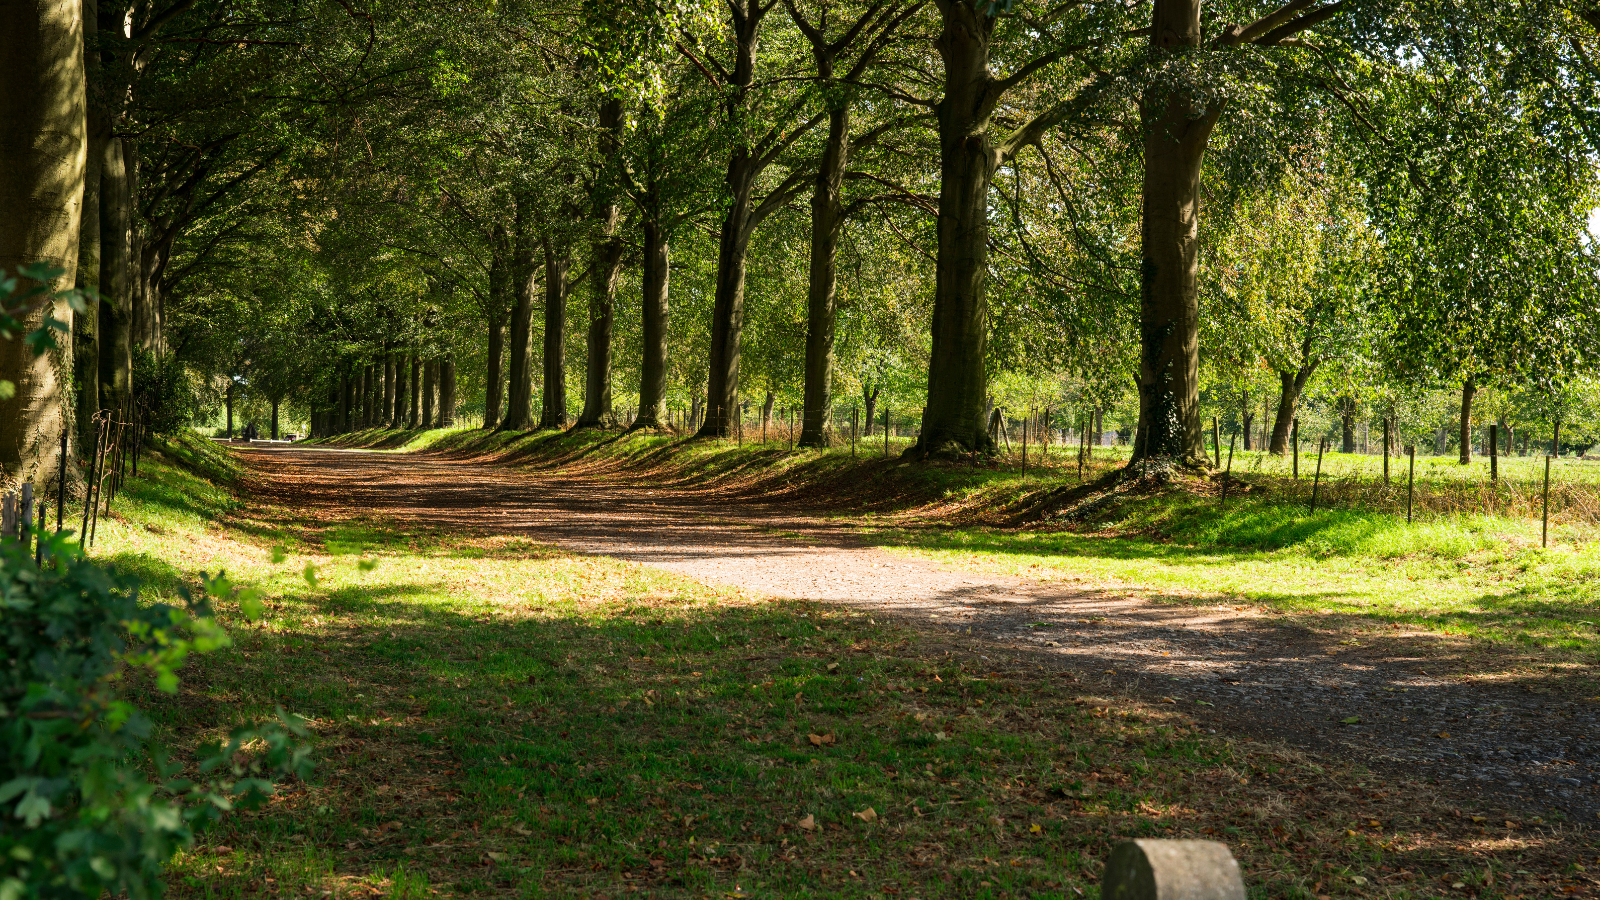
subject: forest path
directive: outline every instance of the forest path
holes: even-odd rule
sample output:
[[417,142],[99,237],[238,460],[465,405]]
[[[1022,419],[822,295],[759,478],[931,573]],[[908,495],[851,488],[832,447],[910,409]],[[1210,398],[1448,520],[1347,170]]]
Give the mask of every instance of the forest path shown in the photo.
[[1465,680],[1453,674],[1461,647],[1420,632],[1349,641],[1350,635],[1291,626],[1240,607],[1159,602],[1066,585],[957,571],[878,549],[873,535],[846,522],[799,515],[790,507],[718,500],[708,492],[421,454],[254,445],[235,452],[251,468],[257,495],[293,509],[314,510],[326,518],[371,515],[462,531],[514,534],[582,553],[605,554],[708,582],[784,597],[845,604],[947,635],[981,655],[988,649],[1021,653],[1040,666],[1074,669],[1086,681],[1159,702],[1170,699],[1207,726],[1362,761],[1374,768],[1434,779],[1465,797],[1488,793],[1531,811],[1556,809],[1592,826],[1600,809],[1600,702],[1524,681]]

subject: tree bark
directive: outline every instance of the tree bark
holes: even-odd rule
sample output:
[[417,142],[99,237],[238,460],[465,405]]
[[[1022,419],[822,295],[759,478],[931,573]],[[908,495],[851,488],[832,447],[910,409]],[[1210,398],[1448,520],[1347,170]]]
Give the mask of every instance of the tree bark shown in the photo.
[[1472,441],[1471,424],[1472,406],[1476,391],[1475,379],[1470,377],[1463,380],[1459,427],[1459,435],[1460,441],[1458,462],[1463,465],[1471,463]]
[[[808,291],[803,423],[798,445],[805,447],[827,447],[832,439],[829,416],[831,410],[836,311],[837,249],[844,219],[842,193],[844,176],[849,156],[849,108],[843,104],[829,111],[829,130],[815,183],[811,206],[812,212]],[[819,54],[819,76],[831,78],[831,58],[825,66]]]
[[[0,4],[0,269],[13,276],[22,265],[43,264],[64,272],[46,286],[55,291],[72,287],[78,262],[87,137],[81,0],[17,0]],[[71,408],[70,376],[73,369],[71,340],[58,340],[59,348],[37,356],[21,339],[0,340],[0,379],[10,383],[15,393],[0,402],[0,491],[29,480],[41,488],[57,478],[61,430],[69,424],[64,411]],[[50,300],[18,318],[29,332],[42,325],[47,315],[71,328],[73,312],[65,302]],[[33,281],[18,279],[18,290],[33,288]]]
[[396,367],[393,353],[390,347],[390,342],[386,341],[382,365],[383,369],[383,393],[380,407],[379,424],[385,427],[392,427],[394,423],[392,416],[395,394],[395,373]]
[[[1197,274],[1199,175],[1207,143],[1221,109],[1219,103],[1203,108],[1184,89],[1159,85],[1147,91],[1140,108],[1145,135],[1141,241],[1140,416],[1138,449],[1131,462],[1150,457],[1174,460],[1187,466],[1207,463],[1198,406],[1198,303]],[[1155,0],[1150,52],[1157,58],[1190,50],[1201,44],[1200,0]]]
[[132,220],[126,162],[128,145],[121,137],[107,139],[102,166],[101,193],[101,284],[102,300],[99,307],[101,403],[103,409],[120,409],[130,392],[132,359],[131,313],[133,300]]
[[987,126],[994,102],[990,95],[995,81],[989,66],[989,43],[994,20],[985,14],[985,5],[941,0],[943,27],[935,45],[944,63],[944,95],[937,109],[941,176],[927,402],[920,436],[913,450],[925,455],[957,455],[969,451],[989,452],[994,448],[983,418],[986,400],[987,280],[989,192],[998,157]]
[[225,437],[230,440],[234,437],[234,409],[236,390],[236,384],[231,382],[225,392],[226,426]]
[[437,415],[437,426],[441,428],[451,427],[455,424],[456,394],[456,368],[453,356],[446,355],[437,363],[439,384],[439,405]]
[[281,398],[275,396],[271,398],[271,406],[270,435],[272,440],[279,440],[279,414]]
[[534,236],[527,212],[529,201],[519,199],[518,203],[510,261],[510,271],[514,300],[510,322],[510,352],[507,409],[500,426],[501,430],[525,430],[533,427],[531,346],[532,322],[535,285]]
[[575,427],[614,427],[616,423],[613,407],[612,374],[612,345],[614,333],[615,300],[621,269],[624,246],[619,231],[620,207],[616,200],[614,168],[619,155],[622,127],[622,104],[620,99],[607,99],[601,105],[599,115],[601,167],[596,179],[592,217],[596,232],[592,247],[590,274],[589,322],[586,337],[587,356],[585,370],[584,407]]
[[[100,407],[99,339],[100,249],[101,233],[100,216],[101,174],[110,124],[102,103],[93,92],[87,95],[86,135],[87,140],[79,235],[79,249],[76,286],[89,300],[84,311],[75,313],[73,320],[73,358],[77,392],[75,409],[77,444],[83,447],[94,441],[92,419]],[[91,52],[98,29],[98,0],[82,0],[83,55],[87,84],[98,84],[99,52]]]
[[565,374],[565,311],[568,289],[568,274],[570,260],[564,247],[557,247],[554,240],[547,234],[543,242],[545,265],[545,327],[543,351],[543,406],[539,424],[540,428],[565,428],[567,424],[567,412]]
[[423,365],[423,376],[421,396],[421,428],[430,429],[436,427],[435,418],[435,401],[437,386],[437,360],[429,359]]
[[395,394],[390,410],[391,421],[394,428],[401,429],[407,427],[407,417],[406,413],[408,404],[407,356],[403,353],[395,353],[393,363],[395,374]]
[[487,368],[485,386],[485,412],[483,425],[484,429],[493,429],[500,424],[502,413],[504,350],[506,311],[515,304],[506,302],[512,292],[507,243],[503,226],[497,225],[492,240],[492,255],[489,276],[489,312],[488,319]]
[[881,387],[875,385],[869,389],[863,384],[864,417],[862,437],[871,437],[874,433],[875,410]]
[[775,402],[775,393],[769,389],[765,393],[765,397],[761,409],[761,426],[764,436],[772,423],[772,414]]
[[1342,444],[1342,453],[1351,454],[1356,453],[1355,424],[1356,404],[1353,398],[1347,396],[1340,399],[1341,408]]
[[411,356],[410,373],[410,392],[408,416],[408,424],[411,429],[422,428],[421,408],[422,382],[422,364],[418,355],[414,351]]
[[667,351],[666,340],[669,318],[670,247],[656,219],[647,213],[643,226],[642,307],[642,334],[643,352],[639,410],[631,428],[658,428],[663,426],[663,406],[667,389]]
[[1282,455],[1288,451],[1288,443],[1293,420],[1297,412],[1298,403],[1305,385],[1317,367],[1317,363],[1313,362],[1292,372],[1279,370],[1280,384],[1280,393],[1268,450],[1275,455]]
[[[746,271],[750,233],[753,223],[755,185],[767,163],[754,151],[745,137],[736,138],[725,172],[723,198],[727,205],[719,230],[718,259],[710,338],[705,419],[696,436],[719,438],[732,436],[737,426],[740,360]],[[756,44],[762,18],[771,7],[756,0],[729,0],[734,48],[734,62],[726,90],[728,119],[736,122],[749,114],[745,107],[754,84]]]

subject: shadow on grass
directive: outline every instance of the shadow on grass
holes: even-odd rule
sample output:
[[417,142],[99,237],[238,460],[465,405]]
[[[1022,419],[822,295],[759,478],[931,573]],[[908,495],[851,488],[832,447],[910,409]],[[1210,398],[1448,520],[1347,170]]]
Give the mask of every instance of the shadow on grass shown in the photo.
[[[1436,789],[1396,782],[1377,797],[1298,759],[1203,736],[1180,710],[1130,710],[1068,672],[1035,670],[1045,657],[984,661],[930,636],[814,603],[672,604],[640,597],[603,604],[553,602],[537,613],[521,608],[456,608],[431,600],[436,584],[404,583],[349,587],[298,603],[334,618],[310,632],[242,631],[237,650],[198,662],[186,681],[190,695],[164,707],[168,726],[200,731],[283,706],[314,717],[322,762],[318,778],[254,818],[232,818],[180,867],[177,896],[221,893],[274,879],[276,890],[329,890],[403,869],[465,893],[643,893],[674,898],[736,892],[741,896],[1075,897],[1093,888],[1109,845],[1125,837],[1227,835],[1254,886],[1272,896],[1296,896],[1331,867],[1383,883],[1398,870],[1434,878],[1504,858],[1504,872],[1555,873],[1572,852],[1558,838],[1501,851],[1476,844],[1476,829],[1441,813],[1366,840],[1350,840],[1345,825],[1356,817],[1401,823],[1442,803]],[[321,865],[302,866],[305,851],[320,853]]]

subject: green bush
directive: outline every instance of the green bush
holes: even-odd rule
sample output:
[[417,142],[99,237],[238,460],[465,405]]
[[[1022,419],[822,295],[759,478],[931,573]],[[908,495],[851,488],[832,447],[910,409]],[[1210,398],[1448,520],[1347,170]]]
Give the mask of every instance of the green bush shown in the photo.
[[138,580],[87,559],[73,542],[45,535],[41,567],[20,541],[0,541],[0,900],[29,897],[98,898],[108,893],[136,898],[159,896],[161,867],[206,824],[234,808],[260,804],[280,777],[308,775],[310,756],[297,720],[280,712],[278,722],[235,730],[225,743],[200,747],[193,769],[182,773],[152,738],[150,721],[127,699],[129,675],[146,672],[161,691],[177,691],[176,669],[190,653],[224,648],[230,639],[208,612],[211,598],[236,598],[248,614],[259,615],[260,602],[249,592],[236,591],[222,575],[206,579],[204,597],[184,596],[184,607],[140,601]]
[[157,355],[141,348],[135,348],[133,360],[134,401],[141,411],[151,432],[158,435],[172,435],[189,426],[200,410],[200,402],[186,371],[173,354]]

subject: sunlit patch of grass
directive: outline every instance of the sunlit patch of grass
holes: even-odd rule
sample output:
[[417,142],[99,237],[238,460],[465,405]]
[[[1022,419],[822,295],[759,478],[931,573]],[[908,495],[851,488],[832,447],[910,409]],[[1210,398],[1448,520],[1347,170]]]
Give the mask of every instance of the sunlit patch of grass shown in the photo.
[[[189,664],[180,696],[149,699],[164,730],[180,744],[282,706],[310,718],[320,768],[311,783],[290,785],[265,809],[231,818],[175,863],[171,894],[178,897],[291,896],[464,896],[1093,897],[1109,845],[1128,836],[1206,836],[1228,841],[1260,895],[1294,897],[1323,893],[1410,897],[1435,894],[1433,887],[1492,867],[1495,886],[1479,896],[1549,894],[1578,881],[1565,867],[1588,852],[1574,833],[1518,820],[1486,848],[1476,826],[1426,786],[1380,778],[1353,768],[1328,769],[1286,750],[1230,742],[1196,725],[1186,701],[1148,706],[1106,696],[1094,685],[831,605],[769,601],[606,558],[580,557],[516,538],[427,530],[352,515],[302,531],[292,510],[254,505],[184,535],[151,533],[134,518],[104,537],[106,552],[167,563],[178,575],[216,564],[265,590],[266,620],[248,627],[224,604],[236,647]],[[273,542],[289,546],[291,558],[274,566],[266,552]],[[308,562],[318,574],[314,589],[300,575]]]

